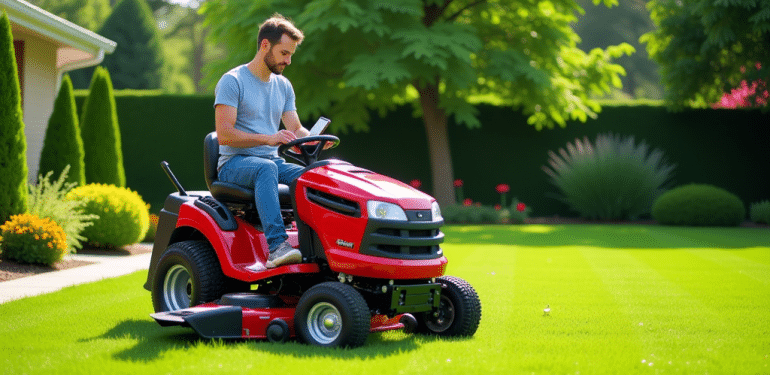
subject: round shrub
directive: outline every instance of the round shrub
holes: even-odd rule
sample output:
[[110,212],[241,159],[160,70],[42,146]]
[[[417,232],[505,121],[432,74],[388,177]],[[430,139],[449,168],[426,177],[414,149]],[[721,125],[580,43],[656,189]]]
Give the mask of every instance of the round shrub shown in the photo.
[[139,194],[127,188],[118,187],[113,185],[97,184],[90,184],[72,189],[67,195],[67,199],[83,201],[82,209],[84,214],[94,214],[100,218],[92,225],[84,229],[82,234],[92,245],[111,248],[117,248],[136,243],[142,240],[148,230],[150,223],[148,206],[143,200]]
[[711,185],[701,184],[690,184],[673,189],[665,193],[657,199],[652,208],[652,217],[661,224],[668,225],[717,226],[737,226],[745,219],[746,211],[742,201],[735,195],[723,189]]
[[66,234],[62,228],[50,219],[46,218],[42,219],[34,215],[26,213],[11,216],[10,220],[0,227],[0,250],[4,259],[14,260],[18,262],[51,265],[62,259],[67,252]]
[[763,201],[751,204],[750,208],[750,212],[749,216],[753,222],[758,223],[770,224],[770,200]]

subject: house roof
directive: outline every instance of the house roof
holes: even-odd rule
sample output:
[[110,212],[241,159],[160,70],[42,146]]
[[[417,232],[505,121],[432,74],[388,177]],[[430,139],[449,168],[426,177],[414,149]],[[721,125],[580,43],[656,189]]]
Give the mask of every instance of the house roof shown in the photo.
[[6,11],[10,21],[63,45],[81,50],[94,56],[106,53],[112,53],[115,49],[117,44],[113,41],[46,11],[23,0],[0,0],[0,8]]

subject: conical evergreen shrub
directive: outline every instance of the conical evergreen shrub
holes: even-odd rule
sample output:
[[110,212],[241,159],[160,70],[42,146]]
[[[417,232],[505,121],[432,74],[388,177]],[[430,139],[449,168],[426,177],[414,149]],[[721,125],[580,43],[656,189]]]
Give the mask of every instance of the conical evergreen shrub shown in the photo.
[[83,105],[81,121],[81,133],[85,154],[85,175],[87,183],[95,183],[110,184],[120,187],[125,187],[125,173],[123,163],[121,140],[114,94],[109,72],[104,67],[97,67],[91,82],[90,91]]
[[28,168],[26,162],[26,142],[21,104],[20,88],[17,72],[17,67],[10,22],[5,11],[0,16],[0,224],[6,222],[10,216],[26,212],[28,191],[27,182]]
[[39,175],[45,175],[51,170],[54,176],[59,176],[68,164],[70,167],[67,182],[76,183],[80,186],[85,186],[84,149],[81,137],[78,116],[73,91],[72,83],[69,76],[65,74],[62,79],[61,87],[55,102],[53,112],[49,120],[41,155],[39,167]]

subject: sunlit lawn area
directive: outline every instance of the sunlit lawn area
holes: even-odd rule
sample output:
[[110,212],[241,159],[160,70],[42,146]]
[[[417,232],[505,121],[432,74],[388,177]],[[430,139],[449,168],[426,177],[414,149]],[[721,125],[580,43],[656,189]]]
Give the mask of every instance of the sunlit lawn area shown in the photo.
[[158,373],[198,374],[215,372],[236,373],[328,374],[624,374],[628,373],[727,374],[769,374],[770,368],[770,230],[766,228],[680,228],[634,225],[526,225],[518,226],[461,226],[445,228],[446,241],[443,247],[450,261],[447,273],[467,279],[480,294],[483,311],[481,325],[474,338],[449,340],[391,332],[372,334],[364,347],[350,350],[310,347],[299,343],[275,344],[259,341],[212,341],[199,339],[189,328],[160,328],[148,315],[152,310],[149,293],[142,288],[147,272],[66,289],[58,293],[0,304],[0,372],[10,374],[39,373]]

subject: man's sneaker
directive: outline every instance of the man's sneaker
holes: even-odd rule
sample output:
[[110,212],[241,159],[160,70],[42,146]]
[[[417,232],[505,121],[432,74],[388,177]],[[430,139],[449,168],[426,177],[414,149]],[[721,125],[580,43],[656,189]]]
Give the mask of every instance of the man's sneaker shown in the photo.
[[289,264],[299,263],[303,260],[300,251],[292,247],[288,242],[284,242],[278,246],[275,250],[270,252],[268,259],[265,265],[268,268],[273,268],[284,265]]

